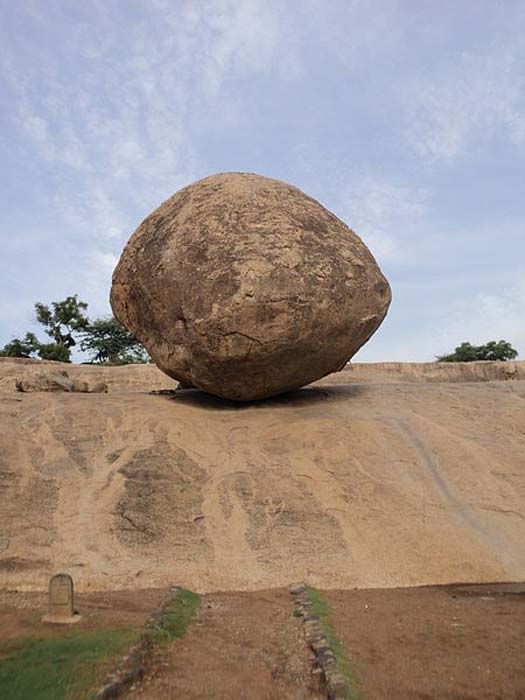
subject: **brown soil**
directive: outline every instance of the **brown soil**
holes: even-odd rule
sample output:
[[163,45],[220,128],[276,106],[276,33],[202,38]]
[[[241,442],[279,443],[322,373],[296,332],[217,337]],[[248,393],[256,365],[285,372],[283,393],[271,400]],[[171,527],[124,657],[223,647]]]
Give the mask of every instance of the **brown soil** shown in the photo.
[[525,671],[523,661],[525,646],[525,586],[488,586],[433,587],[410,589],[331,591],[324,594],[332,610],[333,625],[360,682],[364,700],[521,700],[525,699]]
[[82,617],[74,626],[46,624],[42,622],[42,617],[47,611],[47,593],[0,592],[0,644],[14,640],[21,640],[28,637],[38,637],[67,634],[72,630],[76,631],[97,629],[142,628],[147,618],[155,610],[167,593],[166,589],[149,589],[145,590],[99,592],[86,594],[76,594],[75,599],[75,607]]
[[200,611],[184,638],[173,643],[163,658],[141,685],[126,696],[127,700],[180,700],[238,700],[302,700],[322,698],[321,694],[317,691],[311,674],[310,657],[303,635],[302,622],[292,616],[293,604],[288,591],[262,591],[257,593],[220,593],[204,596]]
[[[323,593],[332,610],[332,623],[361,685],[363,700],[525,700],[525,671],[522,663],[525,646],[525,584],[493,584],[401,589],[330,591]],[[301,620],[292,616],[292,598],[287,591],[275,590],[252,593],[217,593],[204,596],[201,609],[182,640],[177,640],[155,660],[143,684],[129,692],[125,700],[198,700],[231,700],[241,698],[248,700],[316,700],[323,697],[311,672],[312,658],[306,646]],[[140,628],[165,594],[165,589],[79,594],[76,601],[83,618],[74,628],[41,624],[41,617],[46,607],[46,595],[34,593],[0,593],[0,642],[16,643],[28,636],[67,635],[73,630],[101,628]]]

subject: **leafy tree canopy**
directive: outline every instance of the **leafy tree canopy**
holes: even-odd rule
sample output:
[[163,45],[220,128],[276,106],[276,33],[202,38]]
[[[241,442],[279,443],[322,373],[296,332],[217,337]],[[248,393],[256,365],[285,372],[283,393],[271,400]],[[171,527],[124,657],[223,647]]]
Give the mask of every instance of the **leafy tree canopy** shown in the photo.
[[149,361],[149,356],[136,338],[130,333],[113,317],[97,319],[91,322],[85,314],[88,304],[78,299],[76,294],[58,302],[53,302],[49,305],[38,302],[35,305],[36,320],[43,325],[46,333],[55,342],[47,343],[40,342],[34,333],[29,332],[21,339],[16,337],[0,350],[0,356],[29,358],[37,356],[41,359],[71,362],[71,348],[80,343],[81,349],[92,353],[90,362],[116,364],[143,363]]
[[0,356],[5,357],[22,357],[29,358],[38,348],[38,341],[36,335],[28,331],[23,339],[15,338],[4,346],[4,347],[0,352]]
[[519,354],[508,341],[501,340],[499,341],[490,341],[484,345],[476,346],[468,342],[464,342],[456,348],[454,352],[450,354],[437,357],[437,362],[465,362],[489,360],[493,360],[506,361],[515,359]]
[[35,303],[35,308],[37,321],[43,325],[47,334],[54,340],[57,344],[69,349],[77,344],[73,334],[87,328],[89,324],[89,319],[82,313],[88,308],[88,304],[79,300],[77,295],[73,295],[60,302],[52,302],[50,307],[40,302]]
[[45,360],[51,360],[65,362],[71,362],[71,350],[63,345],[55,343],[47,343],[49,344],[38,343],[37,353],[39,358]]
[[117,364],[142,363],[148,362],[148,355],[138,340],[113,317],[95,319],[82,333],[81,349],[94,353],[91,362]]

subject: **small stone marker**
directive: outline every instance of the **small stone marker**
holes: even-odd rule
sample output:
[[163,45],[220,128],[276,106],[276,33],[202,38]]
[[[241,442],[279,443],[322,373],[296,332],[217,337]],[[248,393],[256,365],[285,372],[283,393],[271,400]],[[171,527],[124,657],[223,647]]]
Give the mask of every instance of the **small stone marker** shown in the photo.
[[74,612],[74,603],[73,580],[69,574],[63,573],[58,573],[51,578],[49,584],[49,609],[48,614],[43,617],[43,622],[62,624],[71,624],[76,622],[81,619],[80,615]]

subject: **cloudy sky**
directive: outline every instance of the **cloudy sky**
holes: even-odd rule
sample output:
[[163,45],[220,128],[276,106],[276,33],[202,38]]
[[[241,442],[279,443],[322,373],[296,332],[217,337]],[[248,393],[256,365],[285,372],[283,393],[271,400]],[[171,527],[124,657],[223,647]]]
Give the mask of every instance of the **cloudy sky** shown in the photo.
[[291,182],[322,202],[357,231],[374,253],[393,288],[393,304],[381,329],[356,358],[365,361],[430,360],[464,340],[509,339],[525,359],[525,0],[226,0],[0,0],[2,23],[0,42],[1,99],[0,345],[34,327],[32,315],[33,302],[57,300],[76,292],[89,303],[90,316],[109,313],[108,295],[112,270],[125,241],[144,217],[177,189],[208,174],[228,170],[256,172]]

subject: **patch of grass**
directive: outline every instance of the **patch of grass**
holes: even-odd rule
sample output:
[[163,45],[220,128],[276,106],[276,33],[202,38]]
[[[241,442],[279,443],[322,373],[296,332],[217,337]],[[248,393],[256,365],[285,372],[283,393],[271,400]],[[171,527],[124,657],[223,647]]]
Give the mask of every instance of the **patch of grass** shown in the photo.
[[[0,699],[7,700],[90,700],[114,662],[124,654],[139,638],[141,629],[100,629],[92,631],[72,630],[57,631],[56,635],[44,638],[28,638],[12,642],[8,645],[0,645]],[[161,647],[184,635],[201,602],[200,596],[186,589],[181,589],[174,600],[167,605],[158,619],[146,632],[154,647]]]
[[30,638],[16,649],[7,650],[7,656],[0,661],[0,697],[10,700],[80,700],[92,697],[96,684],[102,680],[107,668],[114,657],[123,653],[138,637],[138,631],[126,629],[113,630],[75,631],[63,636],[56,636],[44,638]]
[[331,623],[331,612],[328,604],[317,589],[307,587],[307,594],[309,599],[312,603],[312,614],[318,616],[325,637],[333,651],[336,658],[336,666],[346,681],[352,700],[360,700],[361,694],[357,679],[353,672],[347,659],[342,644],[337,637]]
[[154,645],[163,646],[184,635],[188,626],[195,615],[201,603],[201,596],[187,589],[180,589],[175,599],[166,606],[155,623],[148,631],[148,635]]

